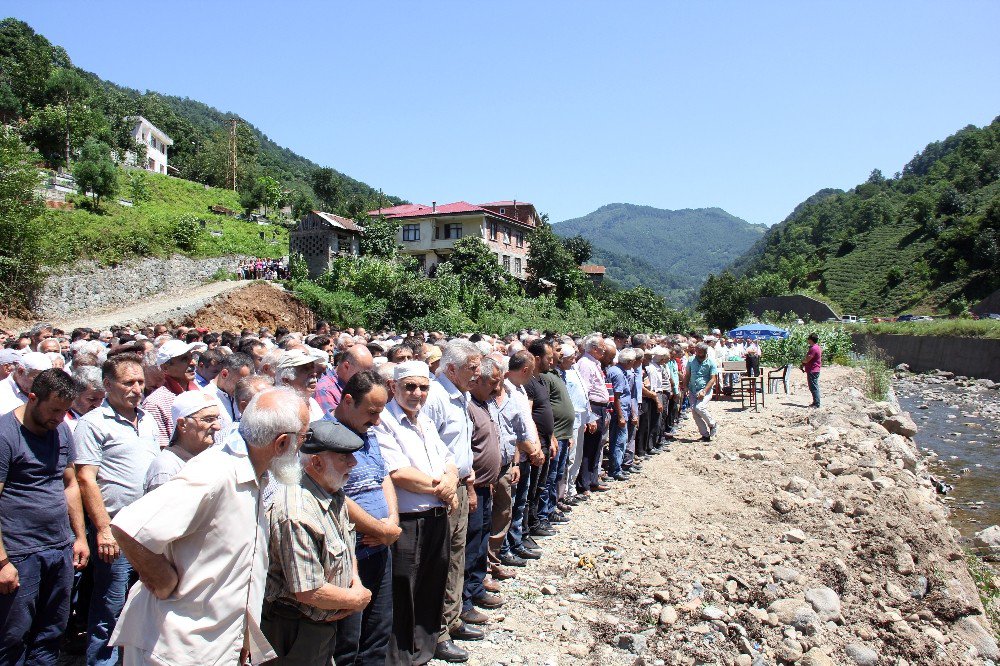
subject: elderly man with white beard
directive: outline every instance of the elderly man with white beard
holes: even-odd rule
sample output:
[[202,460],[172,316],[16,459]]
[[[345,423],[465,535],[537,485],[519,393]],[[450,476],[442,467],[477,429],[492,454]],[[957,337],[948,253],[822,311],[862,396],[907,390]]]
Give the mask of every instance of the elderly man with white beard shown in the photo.
[[292,389],[270,389],[255,396],[247,406],[240,423],[240,432],[247,445],[247,456],[233,456],[218,448],[209,449],[187,463],[177,476],[118,512],[110,525],[117,542],[142,581],[131,589],[111,642],[124,648],[124,663],[190,665],[245,663],[248,654],[256,664],[276,656],[259,628],[268,560],[268,524],[261,496],[261,479],[267,471],[280,483],[297,486],[302,474],[297,450],[309,433],[308,407]]
[[327,420],[312,422],[310,434],[300,448],[304,473],[299,484],[280,487],[268,512],[270,529],[270,558],[261,628],[279,657],[268,663],[274,666],[333,664],[337,638],[338,620],[364,610],[372,595],[359,578],[355,554],[355,533],[348,514],[346,497],[342,489],[352,468],[357,464],[354,453],[363,446],[363,440],[343,424]]

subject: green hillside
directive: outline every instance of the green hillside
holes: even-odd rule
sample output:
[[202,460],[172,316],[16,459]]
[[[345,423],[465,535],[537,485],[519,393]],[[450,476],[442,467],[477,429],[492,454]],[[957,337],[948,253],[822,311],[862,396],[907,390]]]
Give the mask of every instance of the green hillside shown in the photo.
[[[579,234],[591,242],[595,250],[594,262],[608,262],[608,278],[625,285],[642,284],[670,297],[675,303],[688,303],[707,274],[720,270],[735,260],[763,235],[766,227],[749,223],[718,208],[667,210],[652,207],[618,203],[606,205],[587,215],[555,224],[552,229],[561,236],[568,237]],[[695,229],[699,243],[693,243]]]
[[1000,117],[984,128],[969,126],[942,141],[931,143],[891,179],[874,170],[868,180],[847,192],[825,189],[802,204],[785,220],[771,228],[732,268],[739,274],[769,278],[778,277],[788,290],[819,293],[849,312],[873,315],[907,312],[929,313],[960,310],[962,305],[977,301],[1000,287]]
[[124,206],[115,201],[105,203],[98,213],[79,207],[72,210],[45,210],[35,224],[43,263],[52,266],[80,259],[92,259],[105,264],[113,264],[129,258],[151,256],[166,257],[176,253],[194,257],[206,257],[236,254],[279,258],[288,252],[288,232],[282,225],[247,221],[209,212],[211,206],[222,206],[231,209],[239,209],[239,198],[236,193],[158,174],[134,171],[121,174],[124,196],[131,197],[133,206]]

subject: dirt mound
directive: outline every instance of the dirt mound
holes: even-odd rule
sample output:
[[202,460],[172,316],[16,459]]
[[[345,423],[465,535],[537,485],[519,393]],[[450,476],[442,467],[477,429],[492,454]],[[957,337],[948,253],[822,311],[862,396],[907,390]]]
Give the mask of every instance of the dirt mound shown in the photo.
[[238,331],[244,327],[255,329],[266,326],[273,331],[276,327],[283,325],[293,331],[309,331],[314,327],[315,319],[314,313],[289,293],[280,288],[267,283],[255,283],[246,287],[218,296],[192,314],[188,314],[169,323],[177,325],[206,327],[214,331]]

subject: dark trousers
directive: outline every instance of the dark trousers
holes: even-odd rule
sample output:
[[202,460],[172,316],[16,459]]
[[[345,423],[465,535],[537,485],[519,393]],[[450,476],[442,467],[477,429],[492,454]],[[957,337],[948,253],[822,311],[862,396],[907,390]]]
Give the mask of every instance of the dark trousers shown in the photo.
[[338,622],[325,623],[308,620],[297,611],[289,607],[265,602],[262,612],[261,629],[278,656],[264,663],[268,666],[333,666],[334,653]]
[[608,418],[606,418],[607,406],[596,403],[591,403],[591,409],[598,418],[595,433],[585,432],[583,440],[583,459],[580,472],[578,489],[582,492],[590,490],[591,486],[596,486],[599,482],[599,476],[603,454],[603,437],[606,431]]
[[569,440],[558,440],[558,452],[556,457],[552,459],[541,497],[539,509],[539,519],[547,521],[557,506],[559,485],[566,472],[569,454]]
[[819,384],[820,372],[811,372],[807,374],[807,378],[808,386],[813,398],[813,406],[820,407],[820,391]]
[[70,595],[73,579],[72,544],[61,548],[46,549],[35,553],[10,557],[11,564],[18,570],[19,586],[13,593],[0,595],[0,664],[56,665],[58,660],[60,642],[69,618]]
[[441,627],[445,588],[448,574],[450,529],[447,515],[443,510],[400,515],[401,536],[392,546],[392,566],[393,628],[389,643],[386,665],[414,666],[425,664],[433,657]]
[[384,666],[392,627],[393,610],[392,605],[392,561],[390,552],[387,548],[358,561],[358,575],[363,584],[372,594],[371,600],[363,612],[346,617],[338,622],[335,655],[335,661],[338,666]]
[[635,450],[637,455],[648,455],[651,449],[651,445],[654,441],[652,437],[654,430],[654,423],[660,414],[657,408],[657,402],[653,399],[643,398],[644,409],[640,415],[637,434],[636,435],[636,445]]
[[745,359],[747,367],[747,375],[751,377],[755,377],[760,375],[760,370],[759,366],[760,358],[759,356],[753,356],[747,355]]
[[540,440],[544,440],[541,447],[546,459],[540,467],[531,467],[529,478],[529,484],[527,510],[527,532],[537,526],[540,520],[539,512],[542,494],[546,484],[551,463],[551,437],[544,437],[540,436]]
[[489,538],[491,533],[493,506],[491,486],[475,487],[477,506],[475,511],[470,510],[469,514],[465,558],[465,571],[463,595],[463,612],[473,608],[473,599],[483,596],[486,591],[483,586],[489,564]]
[[[118,649],[108,644],[124,605],[134,572],[124,554],[120,554],[112,563],[108,564],[95,555],[92,556],[91,563],[93,570],[93,587],[90,606],[88,612],[88,639],[86,658],[88,666],[115,666],[118,662]],[[87,532],[91,554],[97,553],[96,532],[91,529]]]
[[514,488],[511,511],[511,522],[501,549],[500,553],[508,553],[513,549],[521,548],[526,531],[526,518],[531,470],[536,468],[532,467],[529,461],[525,460],[519,463],[520,475],[518,483]]

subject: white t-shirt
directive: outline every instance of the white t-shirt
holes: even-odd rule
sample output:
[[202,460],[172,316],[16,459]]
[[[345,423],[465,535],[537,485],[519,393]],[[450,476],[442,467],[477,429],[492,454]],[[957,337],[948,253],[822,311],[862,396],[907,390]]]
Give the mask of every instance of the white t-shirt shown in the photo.
[[186,461],[179,456],[169,447],[160,452],[150,465],[147,471],[144,484],[144,492],[147,493],[156,488],[162,485],[174,477],[182,468]]

